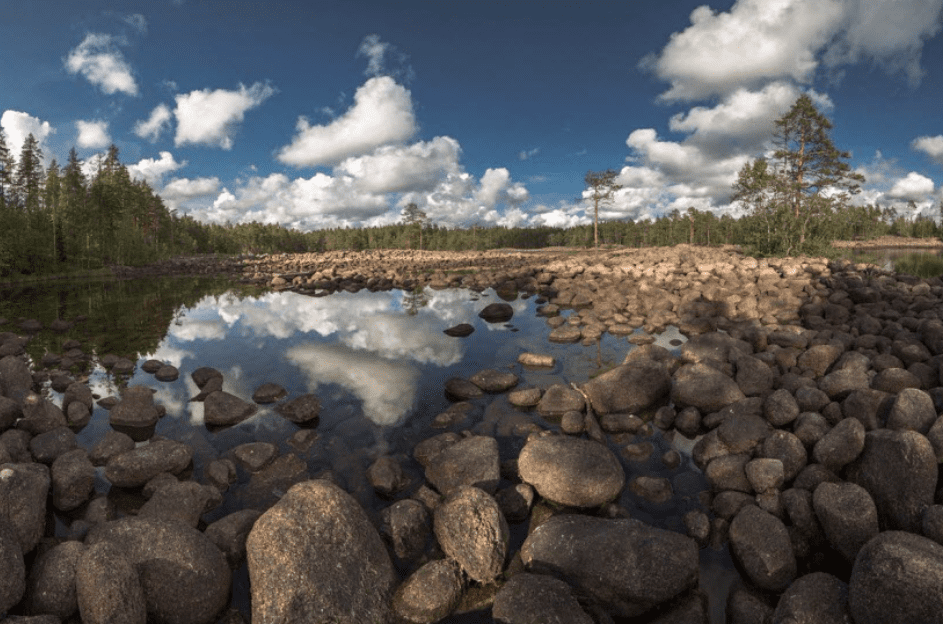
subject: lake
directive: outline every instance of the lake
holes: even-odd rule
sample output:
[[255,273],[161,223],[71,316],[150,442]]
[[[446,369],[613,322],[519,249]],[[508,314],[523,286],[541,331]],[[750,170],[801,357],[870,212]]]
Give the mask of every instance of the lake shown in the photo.
[[[399,458],[415,488],[423,482],[422,469],[410,453],[417,442],[444,431],[469,431],[498,437],[502,460],[514,458],[524,443],[528,425],[559,430],[559,423],[511,406],[503,393],[474,400],[466,416],[442,429],[434,420],[452,404],[442,391],[447,378],[470,376],[485,368],[509,370],[521,376],[519,387],[586,382],[592,375],[621,363],[633,344],[605,333],[597,344],[553,344],[546,339],[550,331],[533,298],[511,298],[514,315],[509,323],[489,324],[477,316],[487,304],[503,300],[493,291],[476,292],[462,289],[341,293],[319,298],[288,292],[268,292],[213,279],[179,278],[62,284],[0,289],[0,331],[18,331],[23,318],[38,319],[46,328],[57,318],[76,323],[68,332],[39,331],[26,347],[32,360],[38,364],[47,352],[62,354],[67,340],[79,340],[78,375],[86,375],[96,397],[117,396],[126,385],[145,385],[156,389],[155,402],[167,409],[154,433],[189,444],[194,450],[194,479],[203,482],[204,467],[242,443],[262,441],[277,445],[279,455],[294,454],[303,461],[310,476],[329,474],[374,516],[391,501],[381,499],[367,481],[367,467],[382,454]],[[682,515],[699,507],[698,494],[709,486],[689,458],[692,442],[681,437],[667,439],[657,431],[632,441],[651,441],[654,451],[647,460],[629,461],[619,453],[626,440],[609,444],[624,465],[628,482],[640,474],[670,478],[675,494],[668,502],[652,504],[625,488],[619,502],[637,519],[683,533]],[[190,373],[207,365],[223,373],[225,390],[250,402],[256,387],[275,381],[288,391],[287,400],[312,392],[321,402],[320,421],[302,444],[298,426],[279,415],[271,405],[260,405],[255,415],[234,427],[211,431],[203,423],[203,403],[190,401],[199,391]],[[242,507],[267,508],[281,492],[254,487],[252,475],[240,468],[237,482],[226,492],[223,505],[203,517],[208,523]],[[721,615],[727,586],[735,577],[726,551],[702,550],[703,579],[709,579],[715,619]],[[109,429],[107,410],[96,405],[91,423],[78,434],[81,446],[90,450]],[[150,358],[178,367],[181,376],[174,382],[160,382],[140,368]],[[128,357],[138,364],[130,376],[114,376],[98,363],[108,353]],[[553,369],[526,369],[516,362],[522,352],[549,354],[557,359]],[[245,565],[235,576],[234,605],[248,609]],[[127,492],[110,491],[120,510],[131,513],[143,500]],[[685,338],[672,328],[656,338],[658,344],[674,350]],[[659,459],[672,446],[682,453],[682,464],[668,470]],[[463,322],[476,328],[467,338],[451,338],[442,331]],[[66,535],[75,515],[57,514],[57,533]],[[512,552],[522,543],[527,523],[512,528]],[[62,397],[46,382],[43,393],[58,404]],[[98,492],[110,492],[99,468]],[[476,621],[456,616],[448,622]]]

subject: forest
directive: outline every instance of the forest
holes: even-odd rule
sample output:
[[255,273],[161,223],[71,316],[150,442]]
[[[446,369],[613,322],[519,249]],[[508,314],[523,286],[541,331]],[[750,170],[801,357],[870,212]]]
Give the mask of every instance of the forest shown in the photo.
[[[17,159],[10,152],[0,128],[0,278],[96,269],[116,265],[142,265],[179,255],[263,253],[387,249],[472,250],[515,248],[618,246],[666,246],[684,243],[699,245],[737,244],[753,255],[831,255],[832,240],[864,240],[884,235],[940,238],[943,231],[937,219],[918,214],[916,205],[853,205],[849,200],[864,178],[852,172],[844,161],[849,156],[835,148],[828,137],[829,123],[804,95],[777,123],[775,141],[778,148],[770,162],[762,157],[742,167],[732,195],[749,209],[739,219],[693,208],[672,211],[653,219],[606,221],[566,228],[540,227],[446,227],[431,221],[413,204],[404,209],[401,223],[379,227],[325,229],[303,232],[270,223],[207,224],[169,210],[146,181],[132,179],[126,166],[120,162],[118,148],[112,145],[88,179],[74,147],[62,167],[54,159],[44,168],[42,151],[32,134],[26,138]],[[586,179],[595,215],[618,188],[612,169],[602,174],[588,172]],[[600,179],[611,186],[600,191]],[[938,215],[943,221],[943,201]]]

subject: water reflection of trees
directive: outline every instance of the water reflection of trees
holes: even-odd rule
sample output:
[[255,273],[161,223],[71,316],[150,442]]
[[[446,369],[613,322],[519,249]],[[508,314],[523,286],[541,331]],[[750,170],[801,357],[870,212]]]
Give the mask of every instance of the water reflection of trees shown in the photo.
[[33,336],[26,348],[31,358],[38,363],[46,352],[62,353],[65,342],[71,339],[80,340],[83,353],[100,356],[110,352],[132,358],[154,352],[167,334],[169,326],[178,319],[184,308],[193,306],[207,295],[218,296],[232,289],[231,282],[214,278],[188,277],[167,277],[135,280],[92,280],[0,290],[0,316],[10,319],[27,318],[38,319],[47,329],[54,320],[59,319],[74,323],[72,328],[60,334],[46,329]]
[[413,316],[417,315],[420,309],[429,306],[429,295],[422,287],[412,291],[404,291],[402,302],[402,308],[408,315]]

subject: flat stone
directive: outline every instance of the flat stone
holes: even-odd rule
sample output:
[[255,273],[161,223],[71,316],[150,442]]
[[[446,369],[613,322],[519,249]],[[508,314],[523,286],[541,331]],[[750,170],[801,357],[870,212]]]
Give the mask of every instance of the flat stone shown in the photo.
[[278,413],[293,423],[309,426],[317,422],[320,411],[320,403],[316,396],[312,394],[305,394],[285,403],[280,404],[275,408]]
[[252,399],[255,403],[262,404],[267,404],[274,403],[287,395],[287,391],[283,386],[271,382],[267,382],[258,387],[253,394]]
[[239,423],[254,415],[258,408],[253,404],[249,403],[234,395],[221,391],[216,391],[207,396],[204,402],[204,421],[207,426],[222,427],[231,426]]
[[492,369],[486,369],[474,374],[470,379],[471,382],[486,392],[491,393],[498,393],[505,392],[516,386],[519,381],[519,377],[513,373],[494,370]]
[[466,337],[470,335],[474,332],[474,328],[471,324],[463,323],[444,330],[443,333],[451,337]]
[[596,442],[568,436],[557,435],[531,439],[523,448],[518,458],[518,470],[523,481],[531,485],[544,497],[558,504],[576,507],[597,507],[616,498],[625,486],[625,474],[618,459],[606,446]]

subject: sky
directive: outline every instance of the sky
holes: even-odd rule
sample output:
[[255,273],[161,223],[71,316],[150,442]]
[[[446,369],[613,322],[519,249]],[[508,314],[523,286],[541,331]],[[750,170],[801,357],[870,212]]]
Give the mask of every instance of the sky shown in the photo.
[[112,142],[134,178],[146,180],[176,213],[215,223],[259,221],[307,230],[329,227],[385,225],[399,220],[404,206],[413,201],[438,225],[568,226],[592,221],[592,207],[584,200],[586,172],[616,169],[621,190],[600,212],[600,219],[650,219],[679,208],[741,214],[730,198],[737,173],[748,161],[770,153],[774,122],[804,93],[834,124],[831,139],[866,180],[854,203],[877,203],[938,217],[943,193],[943,0],[669,0],[665,2],[478,0],[474,2],[402,1],[33,0],[26,4],[0,2],[0,122],[14,156],[30,131],[40,142],[46,160],[64,162],[74,146],[89,172]]

